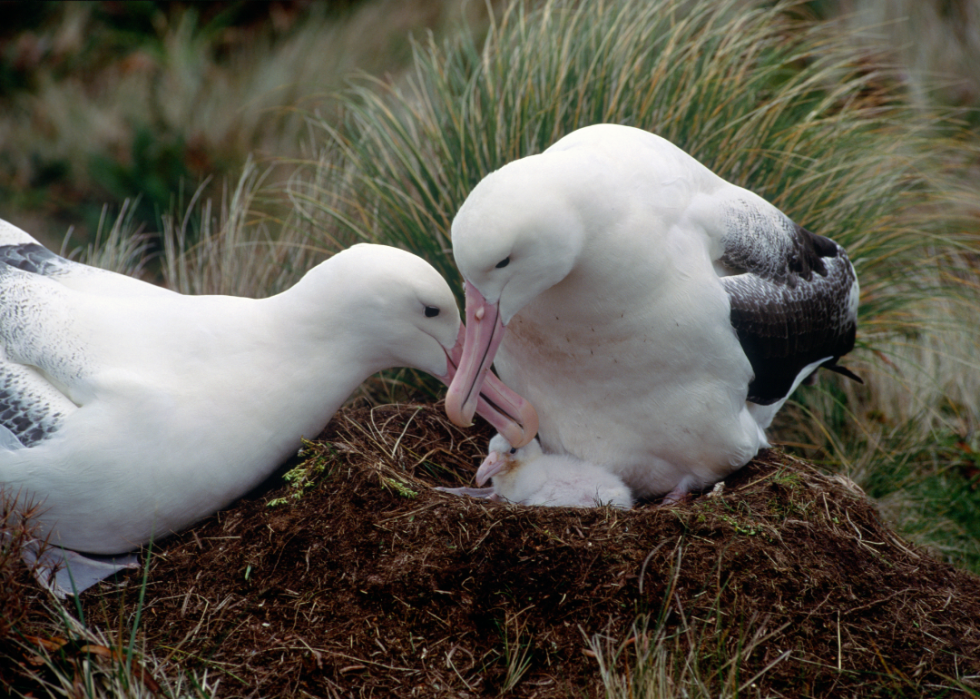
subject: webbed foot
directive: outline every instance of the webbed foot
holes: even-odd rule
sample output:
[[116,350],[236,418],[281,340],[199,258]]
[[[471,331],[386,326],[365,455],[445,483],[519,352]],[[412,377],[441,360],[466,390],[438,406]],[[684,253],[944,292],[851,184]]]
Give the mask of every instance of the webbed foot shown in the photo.
[[76,595],[115,573],[140,567],[135,553],[108,556],[91,554],[84,555],[77,552],[55,546],[43,546],[37,540],[25,545],[22,550],[22,557],[31,569],[39,583],[57,597],[62,599],[69,595]]
[[460,496],[467,496],[484,499],[494,500],[494,489],[490,487],[481,488],[463,487],[456,488],[436,487],[435,490]]

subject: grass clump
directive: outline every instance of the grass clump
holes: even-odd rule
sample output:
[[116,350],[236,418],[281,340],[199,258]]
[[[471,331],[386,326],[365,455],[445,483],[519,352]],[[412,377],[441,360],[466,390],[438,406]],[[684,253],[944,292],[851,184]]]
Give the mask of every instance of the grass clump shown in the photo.
[[268,507],[278,507],[299,499],[310,489],[316,486],[321,479],[328,465],[328,458],[308,440],[303,439],[301,449],[298,455],[306,458],[298,465],[284,473],[282,477],[286,484],[289,491],[288,495],[271,499],[267,504]]
[[[895,218],[926,198],[909,195],[926,184],[919,176],[936,160],[926,121],[906,110],[899,90],[885,70],[868,70],[859,63],[842,28],[791,20],[785,2],[774,8],[751,8],[740,2],[694,3],[661,0],[653,3],[628,2],[581,5],[551,1],[536,9],[514,3],[480,47],[469,34],[441,46],[433,41],[415,46],[415,63],[402,87],[371,83],[355,89],[346,97],[347,117],[342,129],[320,120],[326,139],[325,154],[312,176],[295,184],[297,208],[343,244],[362,239],[394,242],[436,261],[450,256],[449,224],[467,194],[485,175],[514,159],[541,151],[569,132],[592,123],[613,122],[647,128],[674,142],[727,179],[760,193],[798,220],[840,241],[850,250],[865,283],[863,318],[878,317],[902,296],[890,288],[892,259],[907,249],[909,230]],[[450,260],[440,267],[449,279],[460,279]],[[889,291],[887,300],[874,292],[881,287]]]
[[52,620],[61,620],[34,630],[36,634],[24,634],[17,643],[0,651],[0,662],[15,664],[18,670],[7,677],[7,685],[0,679],[0,688],[5,689],[11,697],[77,697],[87,699],[141,699],[167,696],[176,699],[205,699],[215,696],[219,683],[209,677],[207,670],[196,673],[183,673],[173,659],[150,653],[123,629],[116,629],[118,636],[86,625],[76,619],[57,602],[50,601],[44,609]]
[[[607,699],[658,699],[675,696],[696,699],[733,699],[740,696],[767,697],[781,696],[770,688],[760,691],[761,680],[777,665],[791,658],[791,650],[767,654],[774,656],[765,666],[755,672],[744,673],[743,668],[754,655],[767,655],[766,644],[778,643],[785,639],[786,625],[769,630],[764,621],[754,617],[741,631],[723,628],[724,610],[715,609],[706,614],[706,618],[688,617],[680,600],[675,598],[656,619],[642,614],[629,630],[624,640],[619,641],[609,634],[597,633],[587,637],[590,655],[596,659]],[[676,624],[665,623],[669,614],[676,615]]]
[[18,506],[18,497],[0,491],[0,649],[7,647],[28,614],[27,598],[30,587],[29,576],[21,562],[21,548],[36,537],[31,522],[31,518],[37,507],[28,502]]
[[[311,3],[29,3],[7,7],[0,45],[0,206],[31,221],[33,232],[46,242],[58,239],[69,224],[79,227],[78,236],[87,241],[98,225],[100,207],[90,202],[135,200],[135,220],[150,231],[159,232],[159,220],[182,190],[193,192],[199,184],[233,177],[251,154],[289,158],[301,156],[306,129],[300,107],[333,116],[332,93],[343,87],[346,76],[359,70],[397,76],[410,56],[407,34],[412,31],[448,32],[461,18],[484,22],[485,5],[454,0],[407,0],[394,4],[376,0],[355,2]],[[220,198],[219,187],[209,191]]]

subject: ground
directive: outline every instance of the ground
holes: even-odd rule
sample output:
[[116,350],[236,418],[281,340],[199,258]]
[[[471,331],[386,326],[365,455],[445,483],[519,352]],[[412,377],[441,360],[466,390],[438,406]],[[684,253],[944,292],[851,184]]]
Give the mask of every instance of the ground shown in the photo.
[[[668,651],[665,673],[679,684],[694,673],[715,695],[809,697],[976,696],[980,688],[980,579],[931,557],[894,534],[859,488],[776,449],[765,451],[716,491],[670,507],[645,502],[633,510],[532,508],[459,498],[432,489],[470,481],[490,435],[485,429],[461,430],[448,423],[437,405],[404,405],[343,410],[305,451],[285,481],[152,548],[148,567],[82,594],[80,608],[89,627],[130,629],[138,611],[147,651],[179,658],[184,669],[208,670],[220,696],[480,697],[484,696],[547,697],[606,696],[601,674],[640,684],[637,659]],[[60,648],[45,595],[32,591],[2,645],[17,691],[30,691],[37,647]]]

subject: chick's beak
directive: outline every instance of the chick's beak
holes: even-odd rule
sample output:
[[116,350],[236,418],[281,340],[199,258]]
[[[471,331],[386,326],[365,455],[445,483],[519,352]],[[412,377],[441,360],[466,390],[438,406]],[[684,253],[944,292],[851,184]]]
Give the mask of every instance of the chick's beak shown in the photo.
[[475,477],[478,486],[482,486],[490,479],[501,472],[507,464],[507,459],[495,451],[491,451],[479,467]]

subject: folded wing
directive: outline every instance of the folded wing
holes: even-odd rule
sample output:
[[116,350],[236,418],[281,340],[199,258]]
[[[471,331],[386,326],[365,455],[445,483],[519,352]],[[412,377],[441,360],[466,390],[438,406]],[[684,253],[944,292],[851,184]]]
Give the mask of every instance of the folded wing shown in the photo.
[[747,200],[736,200],[729,209],[721,263],[734,274],[720,278],[731,302],[731,321],[755,375],[749,386],[748,401],[768,406],[786,397],[802,372],[816,362],[823,366],[861,381],[845,368],[837,365],[838,359],[853,348],[856,334],[858,287],[855,273],[845,251],[832,240],[812,233],[794,223],[768,204],[761,206]]

